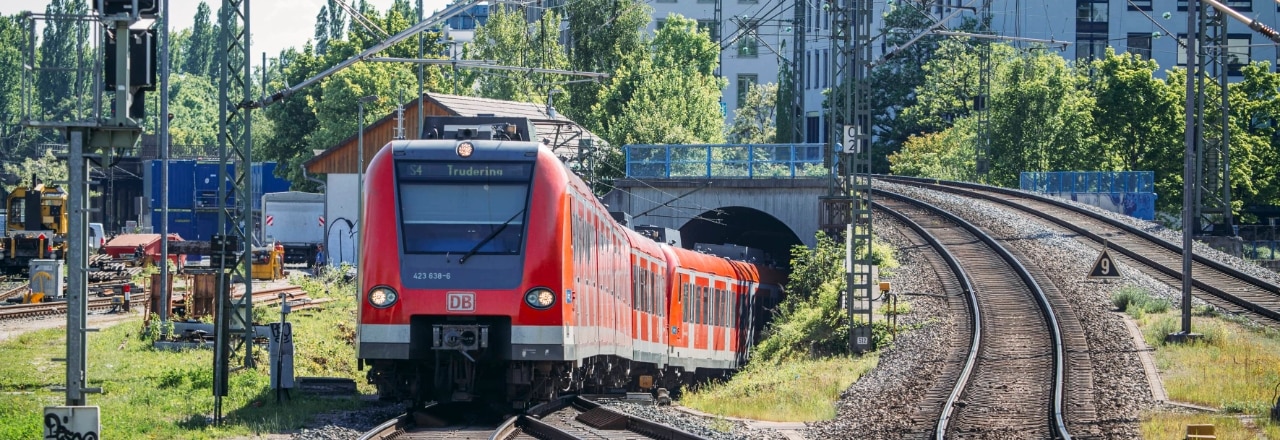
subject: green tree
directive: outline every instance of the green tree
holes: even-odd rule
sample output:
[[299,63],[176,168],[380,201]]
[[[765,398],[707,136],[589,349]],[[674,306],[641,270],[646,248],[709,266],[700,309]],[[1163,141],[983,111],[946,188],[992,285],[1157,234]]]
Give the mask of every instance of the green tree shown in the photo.
[[23,48],[27,47],[28,40],[17,15],[0,17],[0,160],[15,160],[29,152],[18,151],[23,139],[22,133],[26,130],[21,124],[22,108],[21,96],[23,64],[26,59]]
[[776,100],[778,96],[778,84],[770,83],[765,85],[754,84],[750,86],[743,105],[735,110],[734,120],[727,136],[728,140],[733,143],[774,143],[777,136],[777,128],[775,124],[778,106]]
[[328,49],[329,43],[333,41],[343,41],[346,37],[346,29],[345,12],[336,2],[340,0],[328,0],[327,4],[322,6],[316,18],[316,25],[314,35],[315,50],[317,54],[322,55],[326,54]]
[[1182,92],[1165,82],[1155,78],[1154,73],[1158,67],[1154,60],[1145,60],[1130,53],[1116,54],[1113,48],[1108,48],[1105,57],[1092,61],[1090,87],[1096,98],[1093,119],[1099,138],[1100,151],[1086,152],[1100,159],[1098,170],[1150,170],[1161,155],[1161,151],[1179,145],[1183,130],[1180,96]]
[[[18,182],[13,186],[31,186],[33,176],[41,179],[44,183],[65,182],[69,177],[65,161],[54,156],[52,150],[48,148],[40,149],[35,155],[22,158],[21,162],[10,162],[6,161],[3,165],[4,173],[19,177]],[[7,187],[6,192],[14,187]]]
[[672,14],[650,44],[649,55],[638,57],[619,68],[609,87],[605,89],[587,121],[596,133],[616,146],[634,143],[718,143],[723,141],[723,122],[719,106],[720,90],[725,84],[724,80],[715,76],[714,71],[718,63],[719,46],[710,40],[706,32],[698,30],[696,21]]
[[804,119],[804,112],[802,108],[792,108],[792,101],[796,92],[789,61],[782,58],[781,54],[789,53],[786,48],[786,43],[784,40],[779,51],[779,70],[778,74],[779,82],[775,99],[777,115],[775,119],[776,134],[776,141],[780,143],[791,143],[803,141],[803,131],[798,136],[795,130],[795,124]]
[[[504,66],[556,69],[568,68],[568,61],[557,40],[560,19],[556,11],[549,11],[530,26],[519,9],[499,6],[493,9],[486,24],[477,29],[474,40],[464,45],[462,58],[476,60],[490,60]],[[564,77],[560,75],[504,70],[477,69],[465,70],[460,76],[460,81],[467,93],[494,99],[541,103],[546,102],[548,93]]]
[[[186,156],[200,154],[207,154],[216,150],[219,112],[218,95],[216,88],[207,76],[191,73],[171,74],[169,81],[170,93],[169,112],[175,116],[169,123],[169,132],[172,156]],[[160,117],[158,109],[158,98],[149,100],[147,113],[149,119],[156,119]]]
[[[872,132],[876,134],[872,148],[872,154],[876,169],[883,170],[885,157],[897,151],[909,137],[926,130],[916,119],[898,117],[904,109],[916,103],[918,88],[925,83],[926,70],[920,68],[934,58],[940,40],[945,37],[927,35],[875,65],[870,74],[870,105],[873,123]],[[928,12],[935,2],[931,0],[901,0],[888,7],[883,19],[883,29],[886,46],[891,48],[900,47],[926,30],[935,20]],[[982,42],[964,43],[966,50],[982,50]],[[977,78],[973,77],[973,85],[978,86]]]
[[[182,63],[172,62],[172,66],[181,66],[181,72],[210,77],[214,55],[218,47],[218,36],[215,32],[214,25],[211,21],[211,10],[207,2],[201,1],[198,6],[189,38],[186,43]],[[179,47],[176,45],[171,43],[171,47]]]
[[989,157],[993,159],[989,177],[991,183],[1004,186],[1017,186],[1022,171],[1095,170],[1101,161],[1084,153],[1092,150],[1097,141],[1092,128],[1094,99],[1083,87],[1083,77],[1075,73],[1060,55],[1034,49],[1015,60],[1004,63],[997,68],[989,112],[990,142]]
[[[416,88],[416,76],[408,65],[388,63],[357,63],[323,80],[321,86],[321,100],[307,99],[316,116],[318,128],[308,137],[308,143],[315,148],[329,148],[358,133],[359,123],[353,115],[357,114],[357,102],[360,97],[377,94],[380,98],[376,101],[364,105],[367,125],[388,114],[397,106],[395,96],[412,96]],[[366,147],[381,148],[380,144]]]
[[[1255,62],[1241,68],[1243,80],[1230,86],[1229,104],[1231,111],[1231,138],[1232,176],[1233,182],[1248,182],[1253,192],[1247,203],[1259,205],[1280,205],[1280,75],[1272,71],[1267,62]],[[1236,145],[1247,145],[1249,169],[1245,170],[1237,166],[1239,155]],[[1241,194],[1240,189],[1234,189],[1235,194]],[[1247,173],[1240,177],[1237,173]]]
[[[652,8],[639,0],[577,0],[566,3],[567,31],[569,61],[571,70],[615,74],[620,67],[645,53],[647,45],[644,38],[644,31],[651,19]],[[604,82],[571,83],[568,87],[570,97],[562,112],[575,121],[585,122],[599,101],[601,92],[612,80]]]
[[45,12],[53,17],[46,22],[39,48],[41,69],[36,80],[38,102],[46,120],[63,121],[88,117],[88,105],[93,77],[92,73],[83,69],[65,69],[69,67],[90,67],[80,56],[90,52],[87,45],[90,40],[88,23],[69,18],[57,18],[87,14],[87,2],[68,0],[52,0],[48,5]]
[[955,121],[955,125],[940,132],[924,133],[910,137],[897,152],[890,154],[887,158],[892,174],[899,175],[926,177],[948,180],[977,181],[975,148],[976,144],[976,120],[972,117]]
[[[313,86],[298,91],[296,95],[266,107],[263,113],[274,123],[274,129],[267,140],[262,143],[259,152],[266,160],[278,161],[277,170],[297,188],[304,190],[315,189],[313,183],[304,179],[299,168],[300,164],[313,156],[308,139],[318,126],[318,120],[309,102],[320,102],[322,86]],[[274,61],[276,65],[272,70],[279,71],[283,65],[283,77],[275,77],[267,86],[272,90],[281,90],[288,84],[296,84],[319,73],[327,66],[314,52],[312,45],[309,41],[300,51],[292,48],[285,51]]]

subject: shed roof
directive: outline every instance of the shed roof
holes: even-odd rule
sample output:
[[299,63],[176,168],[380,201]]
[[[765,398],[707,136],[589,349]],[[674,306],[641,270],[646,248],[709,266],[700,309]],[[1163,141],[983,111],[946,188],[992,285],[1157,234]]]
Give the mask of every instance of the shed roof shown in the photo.
[[[421,98],[426,116],[475,116],[486,115],[519,117],[528,118],[535,126],[538,140],[545,141],[557,155],[567,160],[576,158],[580,139],[590,139],[596,148],[605,146],[601,139],[577,123],[558,113],[554,115],[548,113],[545,105],[533,103],[434,93],[427,93]],[[340,156],[354,159],[359,132],[335,145],[328,147],[304,163],[308,171],[314,173],[341,172],[350,167],[349,173],[355,173],[358,166],[351,166],[354,160],[337,160]],[[365,130],[366,144],[377,139],[390,138],[383,136],[396,125],[397,114],[393,112],[368,125]],[[418,132],[417,107],[419,100],[415,99],[402,105],[405,110],[406,136],[412,139],[421,138]],[[371,148],[366,148],[366,158],[370,158],[381,144]]]

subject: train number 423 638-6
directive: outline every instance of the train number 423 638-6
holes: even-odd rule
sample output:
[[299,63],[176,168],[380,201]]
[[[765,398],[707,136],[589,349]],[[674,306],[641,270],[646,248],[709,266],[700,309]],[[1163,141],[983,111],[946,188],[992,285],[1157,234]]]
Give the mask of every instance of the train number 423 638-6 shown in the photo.
[[451,273],[445,272],[415,272],[413,275],[413,279],[418,280],[432,280],[451,279]]

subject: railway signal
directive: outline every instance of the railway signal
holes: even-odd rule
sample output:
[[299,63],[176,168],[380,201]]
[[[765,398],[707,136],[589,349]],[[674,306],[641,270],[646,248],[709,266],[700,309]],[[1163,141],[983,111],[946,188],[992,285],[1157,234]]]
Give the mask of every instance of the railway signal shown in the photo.
[[1092,279],[1120,279],[1121,275],[1118,268],[1105,247],[1096,260],[1089,272],[1087,278]]

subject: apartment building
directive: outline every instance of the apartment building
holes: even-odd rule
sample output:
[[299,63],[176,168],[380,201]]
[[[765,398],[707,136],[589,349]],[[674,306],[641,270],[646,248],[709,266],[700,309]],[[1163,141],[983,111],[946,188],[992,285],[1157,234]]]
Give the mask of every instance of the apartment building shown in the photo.
[[[672,13],[698,20],[722,46],[720,75],[728,81],[721,100],[728,124],[750,84],[778,83],[779,65],[793,60],[793,26],[797,25],[795,6],[803,9],[798,21],[806,32],[802,79],[797,77],[797,85],[804,91],[806,142],[822,142],[828,129],[821,113],[822,92],[833,84],[831,64],[837,60],[831,50],[831,13],[823,0],[650,0],[655,14],[650,30],[656,29]],[[986,10],[990,13],[992,30],[996,35],[1061,42],[1050,47],[1063,48],[1063,57],[1080,61],[1104,55],[1107,46],[1157,60],[1161,70],[1186,64],[1186,53],[1177,43],[1187,35],[1187,0],[938,0],[929,6],[929,13],[937,20],[948,19],[948,24],[957,24]],[[1210,27],[1209,33],[1222,38],[1205,48],[1209,53],[1226,56],[1229,80],[1239,80],[1239,68],[1252,61],[1265,60],[1277,65],[1277,44],[1230,17],[1224,33]],[[1230,0],[1222,2],[1233,9],[1270,27],[1280,26],[1280,5],[1274,0]],[[886,9],[896,7],[883,0],[873,0],[872,36],[880,34]],[[886,49],[880,40],[873,43],[873,57],[880,57]],[[1028,48],[1032,43],[1024,41],[1010,43]]]

